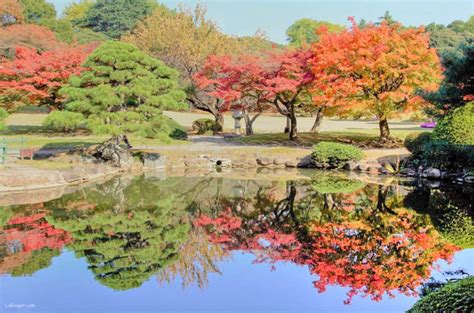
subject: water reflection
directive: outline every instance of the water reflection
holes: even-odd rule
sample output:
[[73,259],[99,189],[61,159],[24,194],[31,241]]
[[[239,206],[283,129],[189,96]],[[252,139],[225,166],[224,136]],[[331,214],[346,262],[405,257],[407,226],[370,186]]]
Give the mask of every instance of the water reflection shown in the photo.
[[184,286],[197,285],[202,288],[207,286],[209,273],[219,273],[218,262],[229,258],[233,251],[243,251],[253,254],[256,262],[277,266],[280,261],[307,267],[313,276],[315,289],[323,293],[328,286],[335,285],[348,288],[346,304],[356,295],[367,296],[376,301],[387,295],[393,297],[398,293],[415,296],[421,284],[431,277],[434,263],[442,259],[449,261],[455,252],[462,248],[472,247],[472,191],[462,194],[458,189],[435,190],[402,186],[367,185],[359,180],[353,180],[341,175],[317,175],[311,180],[291,181],[243,180],[223,178],[170,178],[163,180],[140,177],[120,177],[101,185],[80,190],[44,204],[8,207],[1,210],[0,221],[3,226],[0,235],[0,272],[15,276],[30,275],[39,270],[50,266],[52,258],[60,254],[63,247],[68,247],[78,257],[86,260],[89,269],[100,284],[116,290],[126,290],[138,287],[155,275],[162,285],[180,277]]

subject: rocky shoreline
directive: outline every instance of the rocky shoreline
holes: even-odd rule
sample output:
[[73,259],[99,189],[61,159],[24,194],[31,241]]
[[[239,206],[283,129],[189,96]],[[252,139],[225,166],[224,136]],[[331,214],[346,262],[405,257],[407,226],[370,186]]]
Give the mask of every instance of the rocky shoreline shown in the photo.
[[[11,192],[20,192],[83,184],[103,179],[128,172],[138,173],[146,171],[156,171],[171,172],[183,175],[187,173],[210,173],[214,171],[219,172],[239,169],[244,170],[255,169],[262,173],[274,170],[309,169],[318,169],[334,171],[323,164],[316,164],[310,155],[304,157],[286,156],[280,155],[275,157],[261,156],[257,153],[251,154],[229,155],[222,157],[216,154],[193,154],[169,159],[157,153],[141,151],[134,155],[133,161],[128,163],[124,166],[118,166],[74,154],[63,154],[50,158],[50,162],[59,162],[72,164],[72,168],[64,169],[40,169],[29,167],[14,166],[10,168],[4,169],[0,172],[0,193]],[[372,176],[388,176],[416,178],[434,181],[442,181],[461,184],[474,184],[474,175],[465,172],[453,173],[433,168],[411,167],[397,168],[393,159],[383,159],[363,160],[359,162],[347,162],[340,171],[352,172]]]

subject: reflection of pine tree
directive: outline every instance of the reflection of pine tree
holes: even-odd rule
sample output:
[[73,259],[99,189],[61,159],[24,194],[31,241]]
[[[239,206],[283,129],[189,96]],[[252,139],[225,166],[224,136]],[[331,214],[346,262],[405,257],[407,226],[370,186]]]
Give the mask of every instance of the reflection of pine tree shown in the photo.
[[[95,193],[91,191],[84,195],[87,199],[97,201],[94,210],[82,211],[75,208],[71,211],[58,209],[53,210],[56,214],[49,219],[55,226],[70,231],[75,241],[68,247],[76,252],[77,256],[86,258],[94,275],[101,283],[114,289],[121,290],[137,287],[147,280],[160,269],[177,260],[179,248],[186,241],[190,227],[186,219],[186,214],[180,203],[176,201],[175,194],[167,193],[156,184],[137,177],[132,184],[115,188],[102,188]],[[72,197],[68,203],[73,204],[84,201],[84,199]],[[104,196],[105,205],[99,196],[106,189]]]

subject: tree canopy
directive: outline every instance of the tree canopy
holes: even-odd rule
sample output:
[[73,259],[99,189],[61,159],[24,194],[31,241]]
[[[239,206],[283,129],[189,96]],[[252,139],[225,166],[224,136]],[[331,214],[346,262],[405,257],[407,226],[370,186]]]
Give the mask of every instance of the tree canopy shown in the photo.
[[316,42],[319,40],[319,36],[316,30],[321,27],[325,27],[330,32],[339,32],[344,30],[344,26],[324,21],[319,21],[308,18],[304,18],[296,21],[287,29],[286,33],[289,44],[295,46],[300,47],[306,44],[311,44]]
[[23,14],[27,23],[37,24],[41,24],[47,20],[56,18],[56,12],[55,8],[53,4],[49,3],[45,0],[20,0],[23,7]]
[[414,29],[402,29],[398,23],[390,25],[384,21],[379,25],[370,24],[361,30],[353,20],[353,28],[337,34],[324,33],[319,42],[313,45],[312,50],[314,54],[313,67],[316,78],[320,83],[330,84],[344,97],[338,98],[347,106],[364,106],[379,119],[380,133],[380,140],[391,138],[387,119],[395,113],[413,108],[422,101],[416,94],[417,90],[422,88],[434,90],[441,79],[441,69],[439,60],[435,49],[429,49],[429,39],[422,28]]
[[161,109],[178,109],[184,107],[185,93],[180,88],[178,82],[178,71],[168,67],[161,61],[149,56],[131,44],[120,42],[108,41],[95,50],[88,58],[84,65],[88,69],[78,76],[72,76],[68,83],[59,92],[65,99],[65,108],[69,111],[82,113],[88,122],[88,126],[93,132],[117,135],[135,132],[147,137],[157,138],[155,137],[165,138],[169,133],[165,119],[161,113]]
[[85,16],[79,22],[79,26],[87,27],[96,32],[100,32],[105,34],[111,38],[119,38],[123,35],[128,33],[134,28],[138,21],[147,15],[149,15],[156,6],[151,0],[98,0],[85,12]]

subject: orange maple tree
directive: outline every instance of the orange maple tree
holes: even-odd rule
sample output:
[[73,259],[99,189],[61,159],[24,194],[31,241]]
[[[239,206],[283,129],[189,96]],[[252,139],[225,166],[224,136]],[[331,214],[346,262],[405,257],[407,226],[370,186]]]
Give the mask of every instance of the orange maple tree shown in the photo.
[[423,217],[403,210],[393,215],[369,210],[360,215],[359,204],[353,199],[343,199],[343,206],[331,208],[334,222],[323,221],[310,223],[308,229],[283,229],[263,218],[259,218],[259,224],[254,220],[248,221],[238,216],[234,216],[230,209],[222,212],[215,218],[204,215],[194,220],[194,226],[206,229],[210,241],[221,246],[225,251],[246,251],[255,255],[257,263],[268,262],[274,267],[277,262],[283,261],[308,266],[310,272],[318,278],[313,283],[318,292],[324,292],[328,286],[335,285],[349,288],[345,302],[349,304],[355,295],[369,296],[374,301],[380,301],[385,293],[393,298],[396,292],[410,296],[416,295],[418,287],[429,278],[435,262],[441,259],[450,261],[457,247],[443,241],[435,230],[423,222]]
[[394,113],[412,109],[418,103],[422,103],[420,97],[416,96],[417,89],[433,90],[437,87],[441,77],[441,71],[440,62],[435,49],[429,48],[429,39],[423,28],[403,29],[399,23],[388,24],[384,21],[378,25],[369,24],[362,29],[358,27],[353,18],[351,28],[339,33],[330,33],[323,29],[319,30],[320,40],[312,46],[314,57],[312,64],[316,84],[315,89],[323,88],[330,84],[333,92],[320,94],[321,99],[325,97],[328,103],[335,102],[343,103],[346,108],[363,106],[379,119],[380,140],[386,140],[390,138],[388,120]]
[[13,59],[3,58],[0,61],[0,96],[7,98],[14,96],[18,96],[32,104],[46,104],[52,107],[57,107],[60,102],[58,95],[58,91],[62,84],[66,82],[71,75],[76,75],[85,69],[81,65],[93,49],[95,45],[84,45],[82,46],[70,46],[39,53],[36,49],[19,46],[15,48],[15,56]]
[[47,50],[58,49],[67,46],[63,43],[58,41],[54,32],[47,28],[42,26],[30,24],[15,24],[4,27],[0,27],[0,48],[5,56],[5,50],[13,50],[17,46],[21,46],[34,48],[41,52]]

